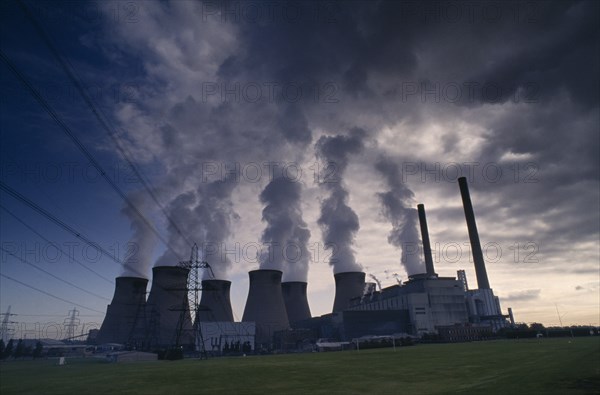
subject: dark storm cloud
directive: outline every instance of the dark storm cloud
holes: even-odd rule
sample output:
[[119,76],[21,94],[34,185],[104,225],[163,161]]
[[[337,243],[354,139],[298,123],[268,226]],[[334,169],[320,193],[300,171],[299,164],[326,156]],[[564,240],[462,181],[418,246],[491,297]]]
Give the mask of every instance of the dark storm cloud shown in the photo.
[[[360,124],[374,140],[382,139],[382,130],[386,130],[388,145],[380,145],[397,164],[420,160],[430,167],[446,161],[493,163],[505,172],[497,181],[476,172],[470,183],[482,239],[511,245],[511,241],[538,243],[545,267],[559,268],[553,258],[571,247],[592,241],[598,234],[598,150],[598,2],[408,2],[382,1],[378,2],[332,2],[323,8],[316,2],[293,2],[300,17],[292,21],[276,14],[274,21],[264,16],[255,21],[234,10],[233,14],[203,14],[199,4],[183,2],[162,5],[150,27],[140,26],[118,37],[146,59],[145,70],[156,79],[151,91],[165,93],[144,101],[142,115],[160,126],[156,141],[141,133],[133,141],[145,145],[169,168],[168,174],[180,186],[192,181],[199,160],[273,160],[307,158],[316,134],[334,135]],[[347,203],[353,190],[340,186],[321,185],[331,194],[322,204],[321,220],[345,230],[341,233],[324,231],[324,240],[339,236],[353,262],[352,241],[359,226],[358,216]],[[252,103],[237,93],[223,100],[219,94],[202,97],[207,81],[222,91],[239,84],[297,85],[304,88],[304,96],[296,102],[277,94],[272,101],[263,89],[261,100]],[[444,241],[468,241],[462,210],[448,207],[435,213]],[[455,179],[425,180],[430,195],[459,207],[460,199]],[[359,151],[343,138],[338,146],[317,142],[317,150],[337,163],[343,175],[347,161],[346,153]],[[534,182],[527,180],[529,164],[535,169]],[[330,87],[334,101],[328,102],[323,97]],[[405,190],[396,190],[400,201],[406,199]],[[203,64],[210,64],[215,69],[204,74]],[[384,171],[396,182],[402,175]],[[202,52],[191,43],[202,40]],[[269,2],[252,2],[260,8]],[[172,188],[180,194],[189,189]],[[408,178],[407,184],[423,181]],[[458,87],[458,98],[450,95]]]
[[589,89],[598,86],[598,49],[599,27],[598,20],[599,6],[597,2],[584,1],[582,2],[551,2],[537,4],[535,20],[530,23],[517,25],[522,42],[511,41],[515,50],[503,54],[491,52],[490,62],[482,67],[470,80],[490,85],[490,95],[494,84],[503,91],[498,91],[497,100],[503,102],[514,96],[519,88],[531,91],[530,99],[546,101],[562,91],[566,91],[572,100],[589,108],[598,104],[598,89]]

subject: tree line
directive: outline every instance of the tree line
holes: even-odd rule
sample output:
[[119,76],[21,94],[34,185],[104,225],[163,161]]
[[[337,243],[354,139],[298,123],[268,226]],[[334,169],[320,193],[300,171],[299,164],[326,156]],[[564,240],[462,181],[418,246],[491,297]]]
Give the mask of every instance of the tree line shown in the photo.
[[16,345],[14,344],[14,340],[10,339],[6,345],[3,339],[0,339],[0,359],[5,360],[11,358],[17,359],[31,357],[34,359],[41,357],[43,352],[43,346],[41,342],[37,340],[35,347],[25,345],[22,339],[18,340]]

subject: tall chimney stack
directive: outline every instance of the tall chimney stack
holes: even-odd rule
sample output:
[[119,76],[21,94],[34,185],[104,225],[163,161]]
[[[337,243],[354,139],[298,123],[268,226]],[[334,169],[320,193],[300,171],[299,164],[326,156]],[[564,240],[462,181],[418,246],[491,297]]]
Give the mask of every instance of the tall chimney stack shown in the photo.
[[352,299],[362,297],[365,289],[365,272],[342,272],[334,275],[336,288],[336,292],[334,301],[333,312],[339,312],[348,308]]
[[510,307],[509,306],[508,311],[509,317],[511,325],[514,326],[515,324],[515,322],[512,308]]
[[291,281],[293,282],[282,282],[281,286],[282,286],[283,297],[289,321],[291,323],[312,318],[307,298],[307,282]]
[[106,343],[113,343],[126,344],[143,337],[144,327],[144,319],[143,311],[146,301],[146,289],[148,280],[144,278],[132,277],[117,277],[116,280],[114,296],[111,302],[107,307],[107,312],[98,334],[97,341],[99,344]]
[[281,283],[282,272],[278,270],[273,270],[261,269],[249,271],[249,291],[242,320],[244,322],[255,322],[256,326],[256,334],[255,338],[257,344],[268,344],[272,343],[273,335],[275,331],[283,330],[289,328],[289,322],[283,298]]
[[480,242],[472,204],[466,178],[461,176],[458,180],[466,219],[470,241],[474,262],[478,287],[480,289],[490,289],[490,287]]
[[424,255],[426,270],[426,274],[429,276],[435,276],[436,274],[434,268],[430,241],[424,205],[422,204],[418,204],[418,213],[423,245]]

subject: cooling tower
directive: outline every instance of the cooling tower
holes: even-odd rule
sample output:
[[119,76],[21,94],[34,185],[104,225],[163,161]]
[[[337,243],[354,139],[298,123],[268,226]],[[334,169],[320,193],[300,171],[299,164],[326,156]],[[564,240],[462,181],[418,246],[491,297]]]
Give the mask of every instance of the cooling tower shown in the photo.
[[233,316],[230,299],[230,290],[231,282],[223,280],[216,280],[202,280],[202,292],[197,320],[201,322],[233,322]]
[[461,176],[458,180],[466,219],[470,241],[476,274],[478,289],[490,289],[484,260],[476,224],[475,217],[466,178]]
[[97,337],[98,344],[111,343],[127,344],[133,342],[137,338],[143,337],[144,327],[144,311],[146,299],[145,295],[148,279],[133,277],[117,277],[113,299],[107,307],[107,312]]
[[289,322],[283,298],[281,283],[282,272],[277,270],[254,270],[249,272],[249,289],[248,296],[243,316],[242,321],[247,322],[256,322],[256,344],[268,344],[272,343],[272,338],[275,331],[283,330],[289,328]]
[[307,282],[297,282],[284,282],[281,284],[283,296],[289,322],[291,323],[311,318],[311,314],[307,298]]
[[152,346],[163,347],[173,346],[177,344],[182,345],[193,343],[192,327],[188,301],[187,282],[189,269],[173,266],[155,266],[153,270],[153,281],[147,303],[148,330]]
[[426,269],[426,274],[429,276],[434,276],[436,275],[433,262],[427,222],[426,218],[425,209],[423,204],[417,204],[418,211],[420,227],[422,237],[423,247]]
[[333,312],[339,312],[345,310],[350,305],[350,301],[354,298],[359,298],[363,295],[365,287],[365,273],[361,272],[344,272],[342,273],[338,273],[334,275],[335,279],[336,291],[333,308]]

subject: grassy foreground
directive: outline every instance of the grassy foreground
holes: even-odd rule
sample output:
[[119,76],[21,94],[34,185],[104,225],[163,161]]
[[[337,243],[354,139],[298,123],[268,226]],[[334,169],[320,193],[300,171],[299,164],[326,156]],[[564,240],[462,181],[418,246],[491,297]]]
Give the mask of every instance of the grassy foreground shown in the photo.
[[56,360],[18,361],[5,362],[0,365],[0,391],[1,395],[33,393],[40,394],[178,394],[183,393],[232,394],[363,394],[367,393],[390,394],[484,393],[489,394],[600,394],[600,337],[589,338],[528,340],[507,340],[458,344],[421,345],[410,347],[387,349],[289,355],[258,356],[199,360],[165,361],[112,364],[90,358],[69,361],[66,366],[56,366]]

